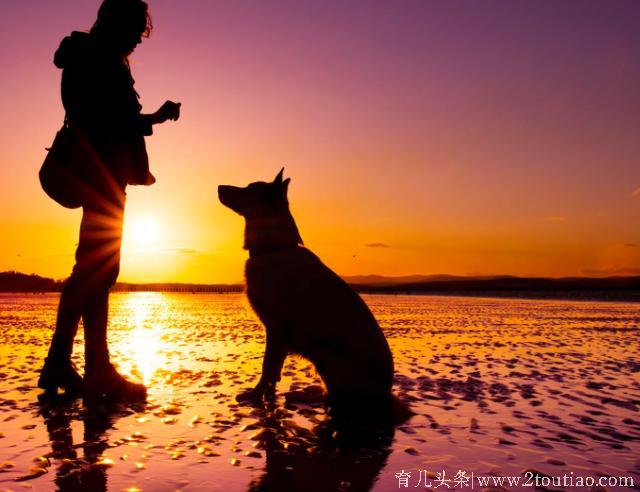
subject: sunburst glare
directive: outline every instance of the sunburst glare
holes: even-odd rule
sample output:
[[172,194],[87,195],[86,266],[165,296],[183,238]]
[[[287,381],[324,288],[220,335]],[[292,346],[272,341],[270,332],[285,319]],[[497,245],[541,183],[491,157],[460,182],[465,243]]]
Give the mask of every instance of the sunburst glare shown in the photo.
[[124,248],[140,250],[149,250],[158,247],[162,237],[162,229],[158,220],[153,217],[135,217],[130,220],[126,220],[124,228],[123,237]]

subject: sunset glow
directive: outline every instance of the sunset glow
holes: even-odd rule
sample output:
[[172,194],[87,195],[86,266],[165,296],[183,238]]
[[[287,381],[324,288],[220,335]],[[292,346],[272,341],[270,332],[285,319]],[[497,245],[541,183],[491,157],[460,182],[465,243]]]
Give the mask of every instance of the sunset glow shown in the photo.
[[[341,275],[506,274],[541,276],[640,274],[640,167],[640,108],[637,96],[640,80],[638,2],[555,2],[385,2],[225,2],[153,0],[151,7],[155,30],[132,54],[131,67],[145,112],[153,112],[168,98],[182,103],[181,120],[156,127],[147,142],[155,186],[128,188],[121,281],[240,282],[243,276],[243,220],[217,202],[216,186],[272,179],[282,165],[291,179],[290,204],[305,244]],[[41,191],[36,172],[64,116],[60,98],[60,73],[51,60],[63,36],[91,26],[100,1],[34,2],[3,2],[0,6],[0,62],[7,72],[0,82],[0,104],[6,112],[0,123],[0,231],[0,268],[64,279],[71,269],[81,213],[58,206]]]

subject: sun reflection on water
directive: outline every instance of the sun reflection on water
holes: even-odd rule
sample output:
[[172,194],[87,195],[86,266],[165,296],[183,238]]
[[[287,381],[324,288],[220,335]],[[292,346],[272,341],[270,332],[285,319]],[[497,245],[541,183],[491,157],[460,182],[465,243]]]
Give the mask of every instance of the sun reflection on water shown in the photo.
[[120,366],[124,372],[140,377],[145,384],[149,384],[158,370],[166,365],[166,355],[170,348],[169,344],[163,340],[165,328],[162,322],[162,312],[167,310],[168,304],[166,297],[161,293],[148,292],[127,296],[123,309],[128,311],[128,318],[130,326],[126,336],[120,337],[114,344],[114,350],[123,355],[119,360]]

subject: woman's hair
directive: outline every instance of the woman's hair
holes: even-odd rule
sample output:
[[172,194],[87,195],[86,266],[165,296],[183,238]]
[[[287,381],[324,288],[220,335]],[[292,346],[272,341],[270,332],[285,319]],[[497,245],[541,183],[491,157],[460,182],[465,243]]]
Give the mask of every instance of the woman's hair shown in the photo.
[[142,0],[104,0],[99,9],[96,21],[91,29],[91,33],[96,34],[108,34],[120,31],[125,31],[135,33],[139,33],[144,37],[149,37],[153,28],[152,20],[148,11],[148,4]]

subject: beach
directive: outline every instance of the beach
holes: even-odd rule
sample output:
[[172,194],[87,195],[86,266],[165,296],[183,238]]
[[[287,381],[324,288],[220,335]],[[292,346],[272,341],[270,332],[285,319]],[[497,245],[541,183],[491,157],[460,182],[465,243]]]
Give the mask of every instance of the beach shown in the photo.
[[[298,357],[287,358],[274,405],[254,407],[236,403],[235,395],[258,380],[264,346],[264,330],[242,294],[179,294],[138,292],[111,295],[109,338],[112,356],[122,373],[148,385],[149,399],[145,405],[108,405],[87,409],[80,400],[40,402],[36,379],[50,341],[59,295],[0,294],[0,490],[142,490],[153,491],[188,490],[301,490],[320,491],[424,489],[520,489],[530,480],[549,490],[631,490],[640,488],[640,305],[631,303],[397,295],[363,295],[389,341],[395,364],[394,393],[417,414],[394,430],[388,441],[368,449],[348,449],[327,445],[314,430],[327,416],[317,397],[321,383],[310,363]],[[82,370],[82,329],[75,345],[74,361]],[[565,476],[561,486],[551,480]]]

